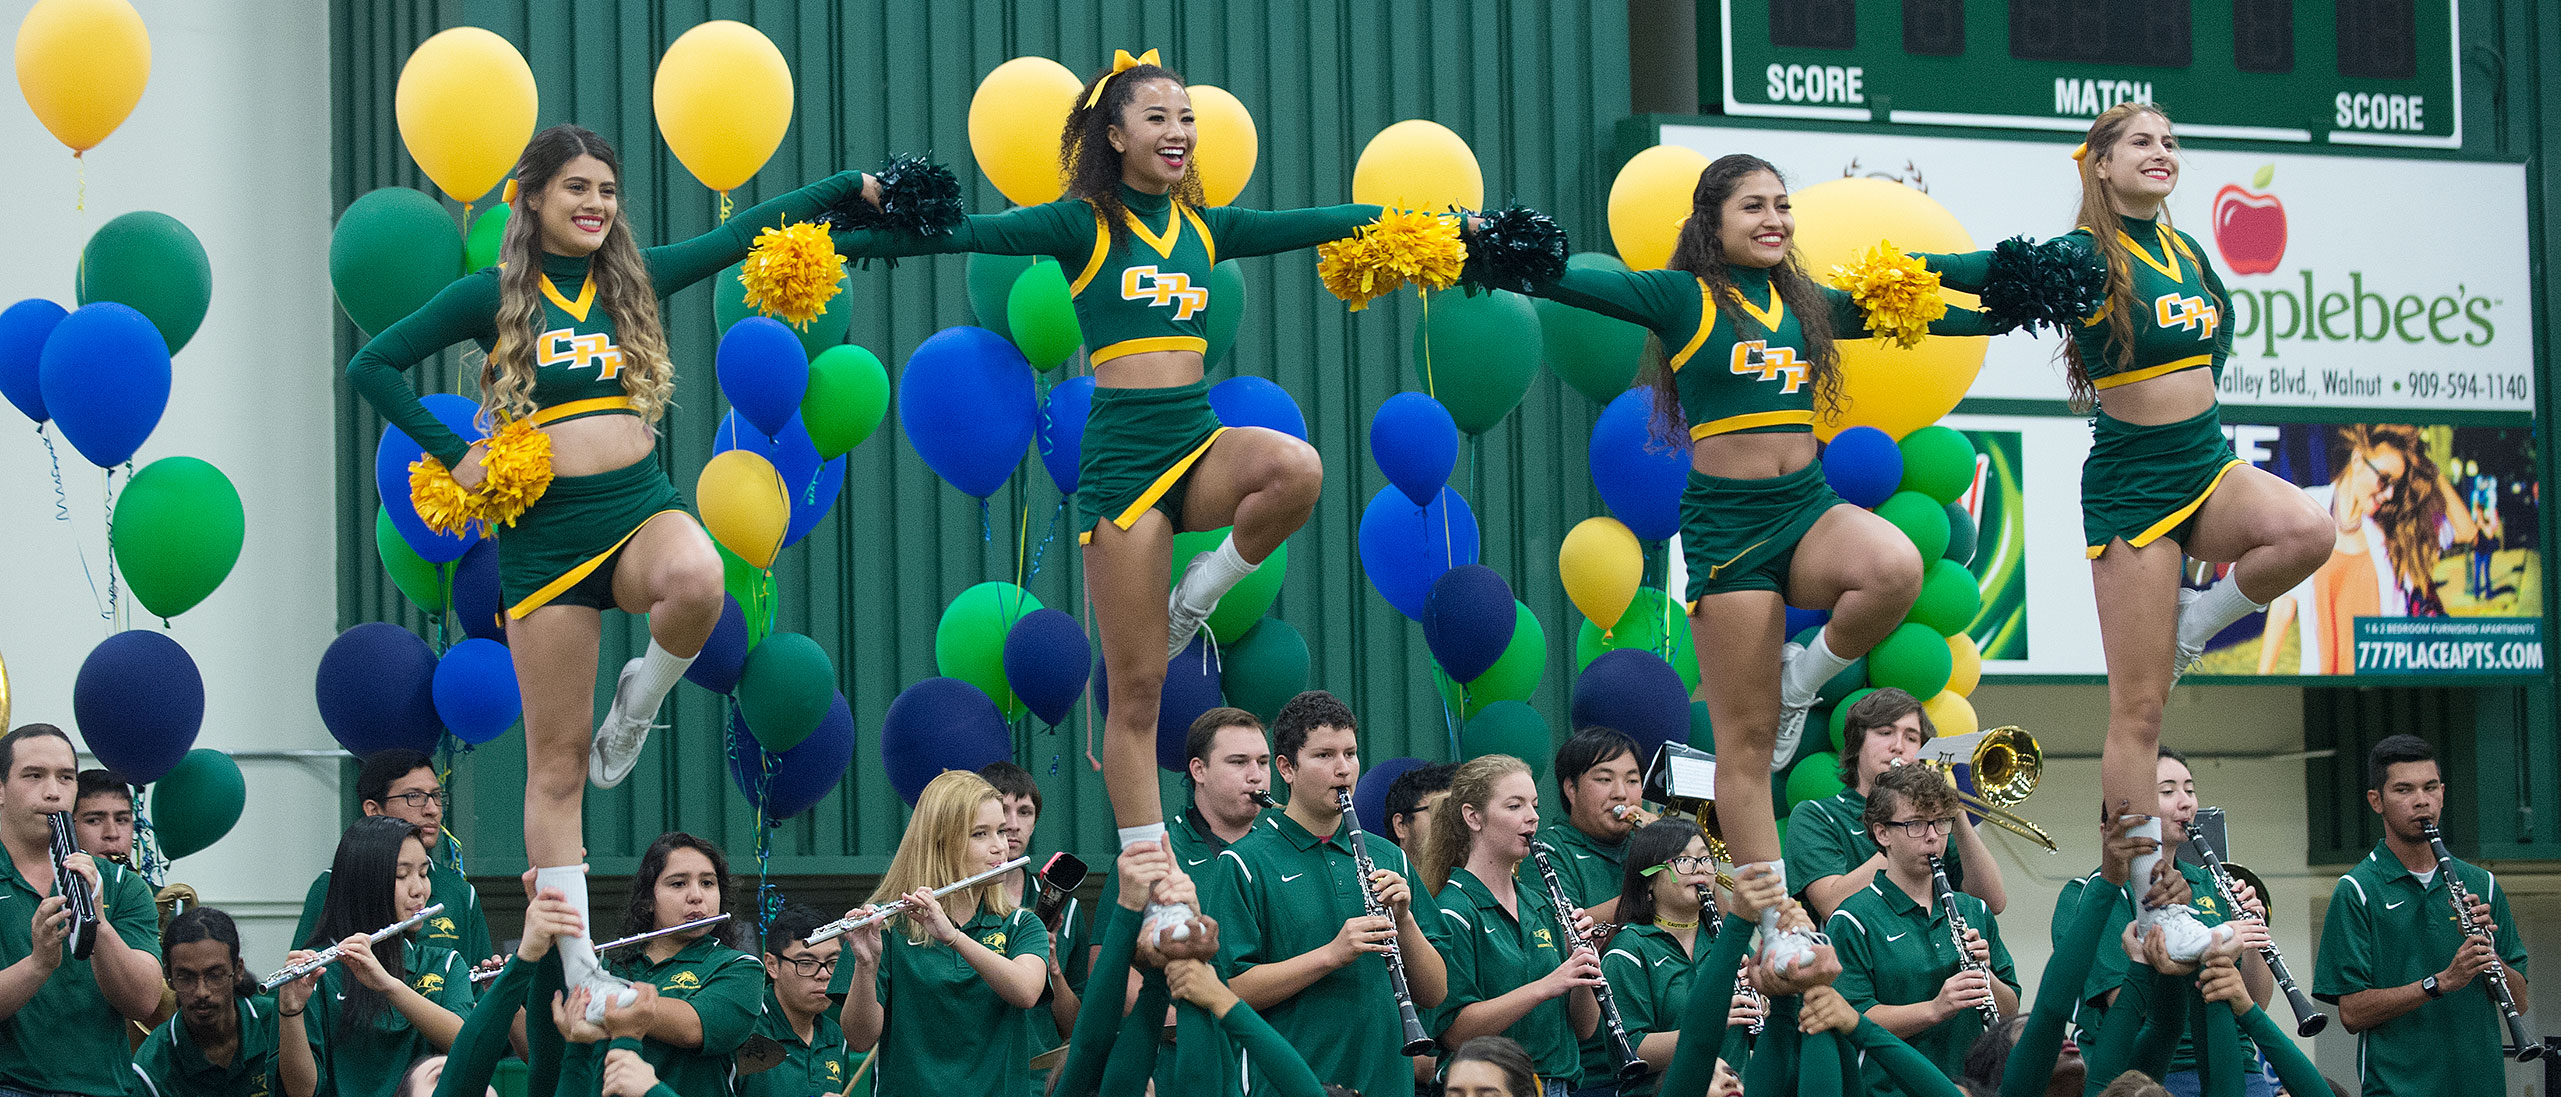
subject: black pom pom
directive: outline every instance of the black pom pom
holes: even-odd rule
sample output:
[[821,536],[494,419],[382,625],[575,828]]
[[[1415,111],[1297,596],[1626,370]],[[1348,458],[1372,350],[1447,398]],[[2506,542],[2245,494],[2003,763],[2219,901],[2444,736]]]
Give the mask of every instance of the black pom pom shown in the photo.
[[1563,276],[1569,248],[1566,232],[1549,216],[1527,207],[1513,207],[1481,213],[1479,226],[1463,236],[1469,252],[1459,281],[1472,293],[1481,290],[1504,290],[1523,294]]
[[879,228],[921,237],[949,235],[960,223],[964,215],[958,182],[950,171],[922,156],[900,156],[872,174],[880,190],[880,205],[876,208],[858,195],[828,210],[824,219],[836,230]]
[[1981,300],[1986,315],[2001,331],[2045,327],[2069,337],[2083,318],[2095,314],[2106,300],[2105,266],[2093,263],[2085,252],[2063,239],[2039,243],[2026,237],[2013,237],[1995,245]]

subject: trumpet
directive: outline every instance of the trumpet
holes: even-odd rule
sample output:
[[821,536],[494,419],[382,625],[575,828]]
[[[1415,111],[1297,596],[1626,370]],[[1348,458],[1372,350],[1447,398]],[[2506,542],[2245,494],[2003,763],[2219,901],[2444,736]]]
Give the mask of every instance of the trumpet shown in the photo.
[[1641,828],[1658,821],[1659,816],[1655,813],[1648,811],[1639,805],[1630,803],[1611,804],[1606,810],[1612,818],[1628,822],[1632,827]]
[[[2038,785],[2041,773],[2041,747],[2030,733],[2014,725],[1994,728],[1967,735],[1937,738],[1923,743],[1917,761],[1938,771],[1953,786],[1962,805],[1985,819],[2040,845],[2050,853],[2060,849],[2050,834],[2037,824],[2007,809],[2027,800]],[[1954,770],[1958,764],[1969,765],[1979,793],[1966,790],[1957,780]]]
[[[712,926],[730,920],[730,912],[723,912],[657,930],[637,934],[595,945],[593,950],[600,954],[658,938],[700,928]],[[472,983],[479,984],[494,980],[504,968],[471,971],[469,978]]]
[[[322,970],[345,954],[345,946],[341,943],[329,947],[300,962],[291,964],[262,980],[259,986],[262,993],[272,992],[278,987]],[[389,926],[366,935],[368,945],[408,932],[444,910],[444,903],[434,903]]]
[[[811,931],[804,943],[813,946],[851,931],[867,927],[909,911],[912,903],[902,898],[865,915],[830,922]],[[938,898],[999,877],[1029,864],[1029,857],[1017,857],[986,871],[934,890],[931,896]]]

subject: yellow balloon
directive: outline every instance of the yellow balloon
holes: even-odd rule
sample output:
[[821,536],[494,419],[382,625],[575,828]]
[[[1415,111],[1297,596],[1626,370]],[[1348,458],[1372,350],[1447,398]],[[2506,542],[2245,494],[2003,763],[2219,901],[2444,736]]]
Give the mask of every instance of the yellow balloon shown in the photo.
[[1616,518],[1603,516],[1586,519],[1570,531],[1559,546],[1559,573],[1570,599],[1596,628],[1611,630],[1626,613],[1640,585],[1644,566],[1642,549],[1632,531]]
[[419,45],[402,68],[395,95],[396,116],[404,144],[424,172],[454,201],[469,203],[482,198],[512,170],[533,133],[538,113],[538,92],[534,76],[520,52],[500,35],[479,27],[456,27],[436,34]]
[[723,546],[757,568],[769,568],[781,549],[791,517],[787,487],[771,463],[755,453],[732,449],[715,455],[700,472],[696,488],[696,503],[704,528]]
[[1946,690],[1961,696],[1969,697],[1981,681],[1982,661],[1978,645],[1969,634],[1961,632],[1947,638],[1952,660],[1952,671]]
[[1250,181],[1258,156],[1258,132],[1249,110],[1232,94],[1216,86],[1197,84],[1188,87],[1197,127],[1196,169],[1209,205],[1218,206],[1231,204]]
[[40,0],[24,15],[15,44],[15,64],[22,93],[41,123],[77,155],[99,144],[125,120],[141,97],[151,69],[151,45],[143,20],[127,0]]
[[982,175],[1009,200],[1024,207],[1054,201],[1064,193],[1060,140],[1067,115],[1084,85],[1067,67],[1049,58],[1026,56],[1003,62],[982,79],[971,101],[967,122],[971,148]]
[[1923,704],[1923,710],[1939,737],[1950,737],[1968,735],[1980,729],[1977,715],[1968,698],[1951,691],[1944,690]]
[[[1928,195],[1903,184],[1873,178],[1843,178],[1800,189],[1790,195],[1796,220],[1795,248],[1807,272],[1818,282],[1828,282],[1831,270],[1886,239],[1907,252],[1962,252],[1974,250],[1974,241],[1954,216]],[[1848,426],[1871,425],[1897,439],[1952,412],[1981,368],[1988,342],[1980,338],[1933,336],[1912,348],[1879,347],[1873,338],[1843,339],[1837,343],[1844,375],[1845,408],[1838,420],[1815,423],[1817,437],[1826,441]],[[1952,304],[1974,305],[1975,297],[1943,289],[1942,293]]]
[[1608,203],[1609,228],[1618,256],[1633,270],[1659,269],[1668,264],[1684,220],[1690,215],[1700,174],[1711,162],[1707,156],[1683,146],[1659,145],[1641,151],[1621,168],[1611,187]]
[[1369,140],[1356,163],[1352,185],[1353,201],[1398,209],[1438,213],[1454,207],[1473,210],[1484,207],[1483,173],[1474,153],[1464,140],[1447,128],[1430,120],[1410,119],[1392,124]]
[[660,61],[652,89],[657,126],[670,150],[708,188],[725,193],[747,182],[779,146],[792,118],[794,97],[793,78],[782,53],[765,35],[742,22],[718,20],[698,24],[673,41]]

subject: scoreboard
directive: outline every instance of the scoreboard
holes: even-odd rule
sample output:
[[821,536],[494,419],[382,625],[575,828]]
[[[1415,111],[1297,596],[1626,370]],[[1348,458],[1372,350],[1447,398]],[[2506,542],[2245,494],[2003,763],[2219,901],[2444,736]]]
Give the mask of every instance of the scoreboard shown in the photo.
[[2336,144],[2455,148],[2461,145],[2458,0],[1719,0],[1721,32],[1723,110],[1731,115],[2078,131],[2104,109],[2129,99],[2162,103],[2186,136]]

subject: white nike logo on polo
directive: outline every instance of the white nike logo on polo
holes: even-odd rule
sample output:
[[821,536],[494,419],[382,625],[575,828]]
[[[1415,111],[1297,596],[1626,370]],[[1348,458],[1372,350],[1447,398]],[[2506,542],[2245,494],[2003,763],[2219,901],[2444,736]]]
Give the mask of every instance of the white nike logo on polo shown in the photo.
[[1664,957],[1654,960],[1652,966],[1660,966],[1670,961],[1673,957]]
[[1293,881],[1305,875],[1303,871],[1301,874],[1287,875],[1280,877],[1281,882],[1285,883]]
[[2387,910],[2397,909],[2401,905],[2405,904],[2408,900],[2404,900],[2399,902],[2390,902],[2385,904]]
[[1908,931],[1905,933],[1890,935],[1885,939],[1889,942],[1899,940],[1904,936],[1908,935]]
[[1195,859],[1185,859],[1185,866],[1195,866],[1204,863],[1210,858],[1205,858]]

